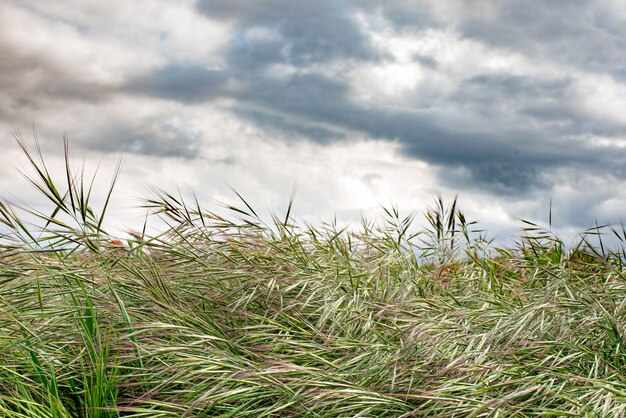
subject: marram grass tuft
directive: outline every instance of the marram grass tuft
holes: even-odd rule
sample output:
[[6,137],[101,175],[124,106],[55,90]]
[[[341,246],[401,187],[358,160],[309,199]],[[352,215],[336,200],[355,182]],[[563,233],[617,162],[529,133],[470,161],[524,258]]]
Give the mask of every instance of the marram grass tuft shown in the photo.
[[196,201],[157,190],[145,205],[169,226],[161,235],[137,234],[127,241],[110,235],[102,228],[109,197],[101,208],[91,207],[92,183],[66,165],[65,180],[55,184],[38,149],[33,153],[23,146],[32,170],[31,183],[51,205],[47,212],[0,202],[0,417],[517,417],[560,416],[618,417],[626,415],[626,288],[623,246],[609,250],[601,240],[604,232],[624,243],[624,229],[597,226],[581,236],[580,244],[568,249],[547,231],[529,223],[514,248],[496,249],[476,232],[453,201],[449,206],[439,197],[425,215],[430,228],[415,233],[411,217],[402,218],[396,208],[387,208],[385,221],[342,230],[331,224],[316,226],[296,223],[290,211],[266,225],[245,200],[219,214],[203,210]]

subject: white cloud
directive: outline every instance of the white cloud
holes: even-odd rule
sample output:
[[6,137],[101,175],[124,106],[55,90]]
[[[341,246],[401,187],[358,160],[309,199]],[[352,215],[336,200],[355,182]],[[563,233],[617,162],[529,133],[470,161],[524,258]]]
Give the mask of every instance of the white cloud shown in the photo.
[[603,74],[583,73],[577,81],[576,86],[577,97],[580,108],[588,114],[607,122],[619,123],[626,126],[626,114],[623,109],[626,109],[626,85],[617,81],[611,76]]
[[18,44],[25,53],[42,55],[54,61],[71,73],[104,81],[119,82],[129,75],[140,73],[171,60],[202,60],[208,65],[219,65],[223,63],[220,51],[231,37],[231,27],[226,23],[209,19],[195,12],[191,1],[179,2],[139,1],[116,0],[112,2],[88,2],[82,1],[48,2],[30,1],[9,3],[2,6],[2,34],[6,42]]

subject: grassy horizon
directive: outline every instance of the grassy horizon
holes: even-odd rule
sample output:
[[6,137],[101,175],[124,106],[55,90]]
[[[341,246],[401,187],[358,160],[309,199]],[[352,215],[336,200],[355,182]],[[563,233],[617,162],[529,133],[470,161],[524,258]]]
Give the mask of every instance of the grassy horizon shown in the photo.
[[[547,230],[528,222],[514,246],[498,249],[482,236],[453,201],[446,203],[439,196],[425,213],[429,226],[414,232],[413,217],[402,217],[396,208],[387,208],[381,223],[364,220],[358,228],[338,228],[335,224],[307,225],[294,220],[291,202],[284,214],[265,224],[241,195],[241,207],[229,206],[221,213],[206,211],[197,201],[156,190],[144,203],[152,215],[164,220],[168,228],[159,234],[138,233],[125,240],[107,233],[102,225],[120,168],[115,171],[102,208],[91,207],[93,182],[71,167],[66,141],[64,182],[54,182],[38,146],[33,153],[20,141],[31,168],[30,183],[51,206],[46,212],[0,202],[0,398],[0,416],[15,417],[509,417],[562,416],[617,417],[626,415],[626,333],[625,228],[595,225],[569,248]],[[616,245],[606,246],[603,233],[611,236]]]

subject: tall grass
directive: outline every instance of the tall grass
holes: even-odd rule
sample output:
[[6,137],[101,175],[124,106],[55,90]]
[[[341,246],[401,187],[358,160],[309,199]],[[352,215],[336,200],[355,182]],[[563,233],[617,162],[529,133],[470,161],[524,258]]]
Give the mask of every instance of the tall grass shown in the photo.
[[402,217],[396,208],[387,209],[382,224],[364,220],[358,228],[340,229],[331,223],[314,226],[296,222],[290,210],[265,224],[245,200],[220,214],[204,210],[196,201],[156,190],[145,205],[169,226],[162,234],[139,233],[124,242],[103,230],[103,221],[118,169],[102,208],[91,207],[92,182],[70,167],[67,150],[64,180],[54,182],[37,147],[33,153],[20,141],[31,168],[30,182],[51,205],[47,212],[0,203],[2,230],[0,254],[0,416],[15,417],[393,417],[574,416],[613,417],[626,415],[626,289],[623,245],[610,249],[601,240],[605,232],[625,243],[624,229],[597,226],[581,236],[580,244],[568,248],[548,231],[528,222],[516,246],[496,249],[467,220],[454,201],[448,205],[439,196],[425,214],[430,227],[416,233],[412,217]]

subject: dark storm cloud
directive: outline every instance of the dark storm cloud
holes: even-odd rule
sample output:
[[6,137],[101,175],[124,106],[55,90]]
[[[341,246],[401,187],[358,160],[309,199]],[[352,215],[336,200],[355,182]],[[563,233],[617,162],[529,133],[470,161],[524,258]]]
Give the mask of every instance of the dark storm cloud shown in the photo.
[[151,96],[166,98],[190,104],[200,102],[204,102],[224,95],[228,89],[229,76],[225,71],[207,69],[199,66],[180,66],[170,65],[162,68],[144,78],[138,78],[127,83],[129,92],[144,93]]
[[576,91],[576,82],[571,76],[525,76],[502,73],[498,74],[485,74],[471,77],[460,82],[458,88],[445,99],[448,106],[458,106],[469,112],[489,116],[493,125],[503,124],[510,126],[531,124],[539,127],[544,131],[550,133],[551,138],[542,138],[547,141],[554,141],[560,138],[575,137],[582,135],[617,136],[626,134],[626,124],[599,118],[589,114],[589,111],[581,108],[579,95]]
[[626,122],[603,117],[601,111],[591,111],[581,105],[581,97],[576,80],[569,76],[554,76],[548,75],[524,76],[501,73],[477,75],[461,81],[455,91],[443,99],[448,107],[458,107],[472,114],[489,116],[492,126],[503,125],[510,127],[519,126],[534,126],[537,130],[549,133],[542,138],[545,141],[552,142],[585,136],[589,139],[593,135],[599,136],[618,137],[626,135]]
[[[626,158],[622,150],[616,149],[607,156],[606,150],[594,149],[578,136],[583,132],[602,131],[602,123],[583,113],[558,113],[552,118],[562,121],[555,125],[533,116],[528,110],[533,103],[562,103],[569,98],[570,79],[564,78],[537,78],[506,75],[481,75],[464,80],[446,99],[448,104],[445,109],[411,109],[361,102],[352,98],[348,86],[338,80],[315,74],[300,74],[279,78],[247,74],[238,70],[230,75],[209,70],[171,68],[151,75],[148,83],[141,84],[145,94],[178,100],[189,104],[225,96],[236,99],[239,104],[234,112],[268,129],[272,126],[286,132],[293,132],[320,143],[342,139],[331,130],[318,128],[317,124],[363,133],[368,136],[398,143],[402,154],[444,167],[465,168],[466,185],[490,189],[495,193],[519,193],[546,185],[541,175],[545,170],[565,166],[588,167],[603,167],[608,170],[621,170]],[[227,80],[237,78],[238,89],[229,91],[214,79]],[[462,179],[446,173],[444,169],[442,179],[458,184]],[[626,135],[626,126],[614,126],[615,131]],[[174,94],[169,86],[178,86]],[[270,109],[272,113],[255,110]]]
[[463,101],[472,101],[476,98],[481,98],[485,100],[497,101],[506,100],[513,102],[526,101],[530,100],[534,101],[548,100],[559,101],[568,98],[570,88],[572,84],[572,80],[565,77],[541,77],[522,76],[510,74],[483,74],[463,80],[455,95]]
[[[351,99],[350,91],[338,81],[319,76],[307,75],[274,80],[253,84],[239,96],[240,100],[284,113],[350,130],[364,132],[369,136],[399,143],[401,152],[407,156],[420,159],[441,166],[466,167],[477,187],[490,187],[497,191],[520,192],[544,185],[541,174],[544,170],[560,166],[597,167],[619,171],[626,160],[624,152],[617,149],[608,156],[606,150],[592,149],[584,140],[568,135],[570,129],[564,133],[562,124],[552,127],[544,123],[531,123],[514,115],[504,121],[494,120],[480,115],[481,110],[496,108],[501,105],[496,94],[518,97],[522,104],[532,102],[540,93],[560,102],[567,94],[569,81],[560,79],[502,78],[493,80],[486,76],[474,78],[469,82],[483,86],[482,96],[494,94],[494,101],[481,106],[469,98],[474,114],[466,115],[464,107],[456,109],[452,106],[438,110],[423,110],[400,108],[374,103],[364,104]],[[601,123],[588,116],[577,120],[569,119],[567,123],[579,126],[603,126]],[[451,96],[459,96],[461,91],[468,92],[463,84]],[[500,90],[486,86],[494,82]],[[626,135],[626,127],[622,127],[622,133]]]
[[[306,0],[302,1],[282,0],[257,1],[253,0],[234,1],[228,0],[200,0],[197,4],[198,10],[210,18],[234,21],[236,25],[236,31],[228,53],[232,64],[244,67],[251,65],[255,68],[272,63],[286,63],[298,66],[322,63],[338,59],[372,60],[379,57],[380,52],[371,46],[367,38],[355,23],[351,15],[355,7],[348,2],[339,0]],[[265,34],[259,36],[259,29]]]
[[453,166],[440,166],[438,173],[439,178],[450,187],[463,190],[476,189],[487,190],[491,193],[508,196],[517,196],[521,193],[526,193],[548,185],[545,177],[536,165],[530,165],[526,163],[504,162],[496,160],[489,160],[478,163]]
[[328,129],[324,127],[308,124],[304,122],[293,121],[283,116],[252,109],[241,109],[236,108],[231,109],[232,113],[244,119],[253,121],[257,126],[271,134],[276,132],[291,139],[304,138],[309,139],[321,144],[343,139],[345,134],[334,129]]

